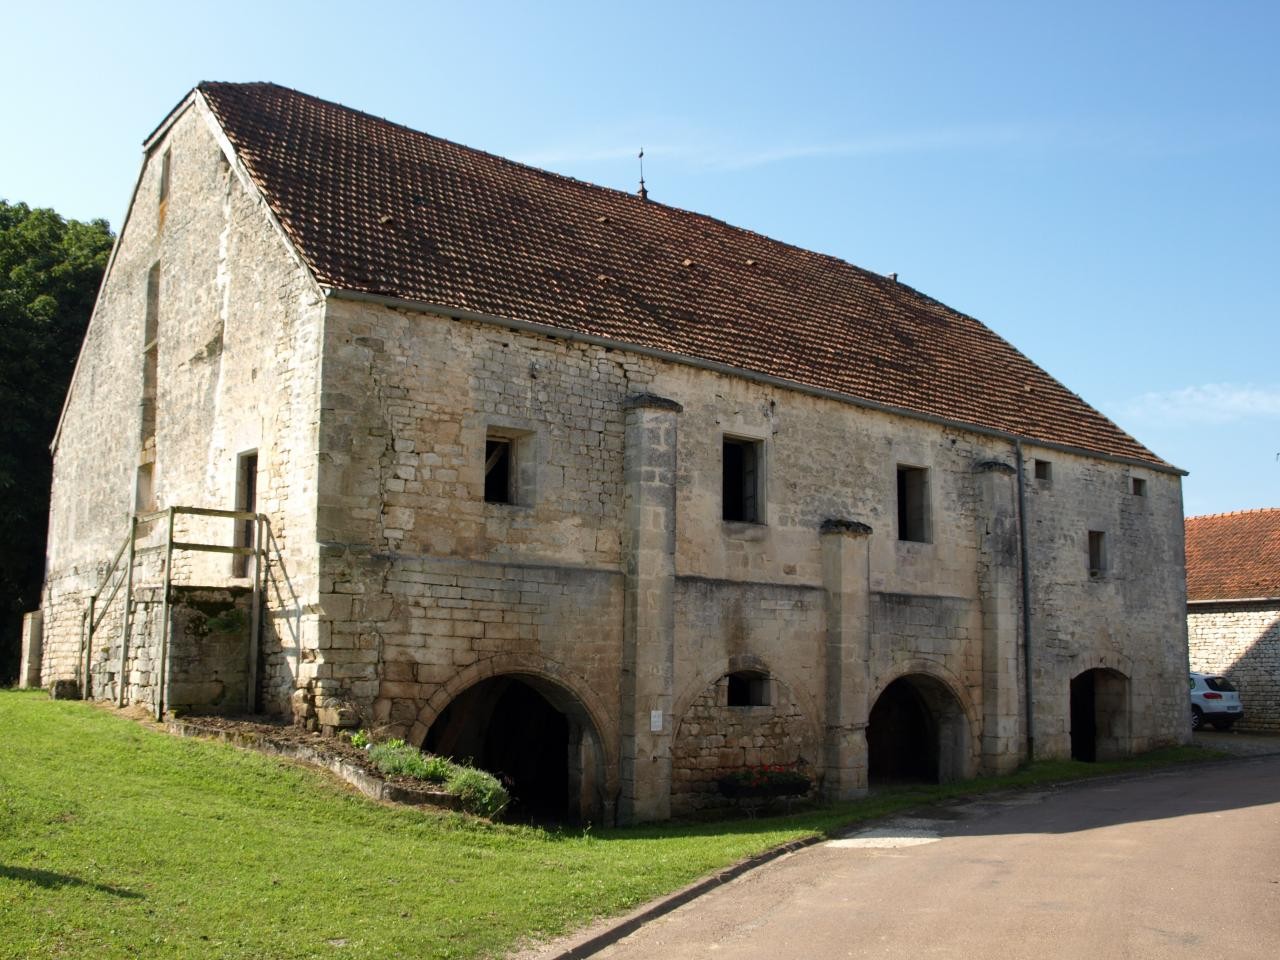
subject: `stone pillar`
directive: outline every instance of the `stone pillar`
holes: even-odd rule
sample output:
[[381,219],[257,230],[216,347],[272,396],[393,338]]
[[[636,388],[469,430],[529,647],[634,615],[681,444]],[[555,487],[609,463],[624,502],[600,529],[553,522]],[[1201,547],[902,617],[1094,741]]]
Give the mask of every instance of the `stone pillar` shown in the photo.
[[672,771],[674,640],[674,564],[676,505],[675,501],[677,418],[683,408],[673,401],[645,393],[628,399],[625,405],[625,529],[624,550],[625,576],[623,668],[621,682],[621,771],[620,822],[627,823],[669,819]]
[[981,752],[983,772],[992,776],[1016,770],[1022,759],[1020,632],[1020,555],[1016,492],[1016,468],[1000,461],[987,461],[976,465],[981,504],[978,522],[978,586],[983,626],[983,718]]
[[825,656],[826,695],[824,741],[825,764],[824,797],[832,802],[864,795],[867,789],[867,746],[865,734],[869,712],[870,662],[870,607],[869,564],[871,527],[857,521],[834,519],[825,521],[820,528],[822,566],[827,608],[827,626]]
[[22,626],[21,660],[17,684],[19,688],[39,688],[41,684],[42,644],[43,629],[42,612],[38,610],[24,614]]

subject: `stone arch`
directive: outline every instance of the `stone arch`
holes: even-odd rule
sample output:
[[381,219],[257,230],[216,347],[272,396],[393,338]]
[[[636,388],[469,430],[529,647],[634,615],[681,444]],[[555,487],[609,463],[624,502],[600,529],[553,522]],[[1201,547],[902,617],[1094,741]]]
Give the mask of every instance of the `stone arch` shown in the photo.
[[774,670],[765,659],[753,654],[738,654],[730,657],[719,665],[705,668],[684,685],[672,708],[672,716],[677,727],[693,703],[709,685],[733,672],[754,672],[763,673],[782,681],[797,699],[805,715],[813,719],[815,730],[819,715],[814,701],[804,686],[791,680],[787,674]]
[[[748,766],[773,765],[796,766],[816,780],[822,775],[822,742],[818,719],[803,688],[771,668],[767,661],[753,655],[737,655],[706,671],[686,685],[673,710],[674,724],[672,743],[672,814],[680,817],[726,805],[727,801],[717,792],[719,778]],[[768,676],[771,690],[767,705],[728,706],[728,677],[742,673]]]
[[424,704],[407,739],[422,748],[434,726],[444,717],[449,722],[448,711],[455,704],[482,703],[491,711],[497,700],[509,701],[514,696],[517,708],[538,711],[541,700],[546,708],[563,718],[563,735],[567,748],[566,773],[566,805],[562,816],[550,814],[554,819],[583,820],[609,824],[614,821],[618,783],[617,731],[604,719],[610,715],[584,679],[554,661],[531,655],[507,654],[486,658],[457,673],[438,688]]
[[1132,712],[1130,702],[1130,676],[1110,666],[1098,666],[1085,669],[1073,675],[1069,685],[1069,734],[1072,759],[1090,762],[1115,759],[1129,755],[1132,751]]
[[866,735],[868,747],[868,779],[871,784],[898,779],[917,779],[945,783],[975,776],[981,738],[978,714],[965,686],[944,666],[928,660],[913,660],[898,665],[893,672],[878,678],[872,688]]

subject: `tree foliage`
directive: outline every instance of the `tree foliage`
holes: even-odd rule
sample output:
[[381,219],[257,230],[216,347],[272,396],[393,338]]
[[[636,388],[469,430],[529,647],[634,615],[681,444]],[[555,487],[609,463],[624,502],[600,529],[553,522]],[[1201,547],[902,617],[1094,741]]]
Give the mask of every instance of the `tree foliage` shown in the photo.
[[0,682],[15,675],[22,612],[38,607],[43,570],[51,471],[49,447],[114,238],[105,219],[85,223],[64,219],[54,211],[0,201],[0,412],[0,658]]

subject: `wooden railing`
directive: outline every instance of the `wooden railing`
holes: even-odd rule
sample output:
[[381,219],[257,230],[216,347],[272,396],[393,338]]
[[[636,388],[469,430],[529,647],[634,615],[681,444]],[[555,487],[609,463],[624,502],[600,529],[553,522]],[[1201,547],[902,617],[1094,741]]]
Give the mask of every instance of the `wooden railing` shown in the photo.
[[[163,550],[162,568],[159,679],[156,684],[155,717],[161,719],[169,698],[169,610],[173,580],[172,562],[175,551],[206,552],[252,557],[252,594],[245,709],[248,714],[256,711],[257,670],[263,606],[263,582],[271,533],[267,516],[253,512],[181,506],[174,506],[161,511],[131,516],[128,533],[95,591],[90,595],[82,624],[82,698],[90,698],[92,656],[94,636],[101,627],[117,594],[124,588],[125,600],[122,612],[121,642],[117,676],[117,706],[125,704],[126,666],[132,629],[134,572],[139,532],[159,520],[165,520],[165,542],[147,550]],[[253,524],[252,544],[241,546],[174,540],[175,518],[180,515],[225,519]]]

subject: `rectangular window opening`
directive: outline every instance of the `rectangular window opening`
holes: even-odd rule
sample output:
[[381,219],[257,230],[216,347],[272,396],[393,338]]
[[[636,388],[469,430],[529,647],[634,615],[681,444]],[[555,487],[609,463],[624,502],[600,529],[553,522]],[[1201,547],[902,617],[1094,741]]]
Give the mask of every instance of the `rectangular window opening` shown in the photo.
[[1143,497],[1146,495],[1146,481],[1144,478],[1132,477],[1132,493],[1134,496]]
[[484,500],[489,503],[516,504],[515,489],[514,441],[510,438],[490,435],[486,437],[484,479]]
[[143,379],[141,405],[141,443],[144,450],[154,443],[157,417],[158,373],[158,334],[160,267],[158,262],[151,266],[147,275],[143,346]]
[[[256,493],[258,466],[257,450],[238,454],[237,466],[235,504],[234,509],[238,511],[256,513],[257,501]],[[251,548],[255,546],[255,535],[256,523],[254,519],[235,520],[234,546]],[[243,577],[249,576],[251,556],[238,554],[233,556],[232,567],[232,576]]]
[[768,706],[770,702],[770,683],[767,675],[743,671],[728,674],[727,706],[735,707]]
[[930,541],[929,520],[929,496],[928,469],[901,465],[897,469],[897,493],[898,539],[903,541],[926,542]]
[[724,437],[722,447],[722,519],[727,522],[762,523],[760,506],[761,500],[760,481],[761,443],[754,440]]
[[1088,531],[1089,573],[1091,578],[1099,578],[1106,572],[1107,566],[1106,543],[1105,532],[1099,531]]
[[161,157],[160,178],[158,194],[158,225],[163,225],[165,219],[170,191],[171,169],[171,149],[166,149]]
[[154,467],[154,462],[148,462],[139,465],[136,470],[135,491],[135,514],[141,514],[155,512]]
[[1034,476],[1037,481],[1048,483],[1052,483],[1052,461],[1037,459],[1034,462]]

